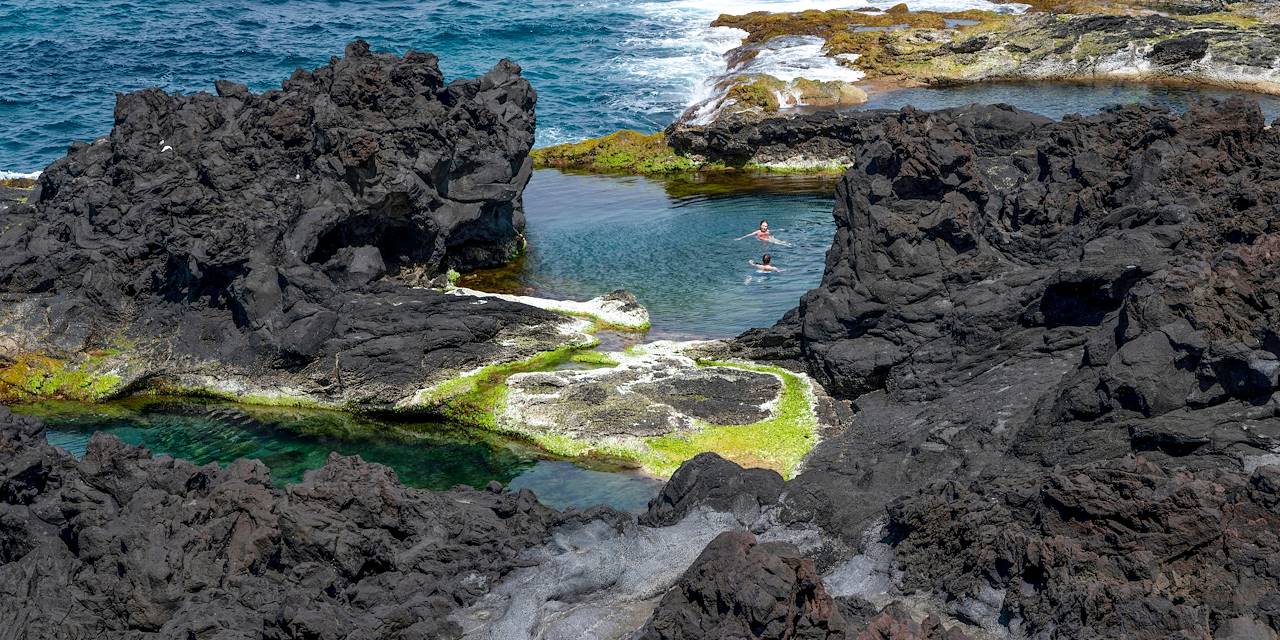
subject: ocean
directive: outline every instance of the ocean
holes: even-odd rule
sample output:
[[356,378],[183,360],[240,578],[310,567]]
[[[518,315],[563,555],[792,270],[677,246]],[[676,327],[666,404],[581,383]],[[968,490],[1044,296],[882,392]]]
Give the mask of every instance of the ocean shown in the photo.
[[[724,70],[723,52],[737,45],[743,32],[708,26],[720,13],[890,6],[895,2],[754,0],[749,2],[670,0],[621,2],[613,0],[533,0],[520,3],[460,0],[388,1],[136,0],[6,0],[0,3],[0,50],[6,53],[0,80],[0,173],[35,173],[62,154],[71,140],[90,140],[110,132],[115,94],[155,86],[171,92],[210,91],[216,79],[232,79],[259,91],[275,88],[296,68],[321,66],[356,38],[367,39],[376,50],[403,52],[411,48],[436,52],[448,78],[478,75],[505,56],[520,63],[539,93],[538,146],[601,135],[624,127],[653,132],[668,125],[683,108],[705,96],[709,78]],[[983,0],[924,0],[910,3],[913,9],[995,8]]]

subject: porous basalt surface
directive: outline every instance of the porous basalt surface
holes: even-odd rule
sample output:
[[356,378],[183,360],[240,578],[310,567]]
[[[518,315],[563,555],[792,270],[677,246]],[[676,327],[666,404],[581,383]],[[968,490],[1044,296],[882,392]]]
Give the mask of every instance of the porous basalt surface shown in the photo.
[[845,623],[834,600],[826,593],[813,561],[802,556],[794,546],[784,543],[760,543],[748,532],[734,531],[720,534],[708,545],[676,586],[667,592],[654,615],[637,637],[641,640],[651,640],[760,638],[838,640],[847,637]]
[[588,371],[569,370],[522,374],[509,379],[508,419],[545,428],[574,437],[595,438],[624,436],[645,437],[694,430],[696,421],[725,425],[748,424],[768,418],[772,414],[767,406],[777,402],[782,386],[776,377],[768,374],[722,368],[695,368],[687,358],[655,357],[626,362],[618,367]]
[[[334,455],[300,484],[275,489],[261,462],[240,461],[222,469],[151,455],[104,434],[95,435],[81,461],[46,444],[42,424],[0,409],[0,601],[5,604],[0,620],[19,637],[60,638],[455,638],[462,630],[446,616],[454,608],[473,602],[501,577],[521,565],[520,554],[544,541],[555,527],[574,520],[541,506],[528,491],[507,494],[466,489],[438,492],[405,489],[388,468]],[[602,510],[596,517],[621,517]]]
[[890,508],[890,532],[898,541],[897,559],[905,573],[903,590],[933,595],[957,613],[971,617],[991,616],[1014,637],[1275,638],[1280,612],[1276,586],[1280,577],[1275,551],[1280,545],[1280,466],[1261,467],[1249,474],[1230,469],[1170,470],[1142,459],[1121,459],[1097,465],[1064,467],[1041,477],[999,478],[979,483],[945,483]]
[[427,53],[375,54],[359,40],[326,67],[294,73],[280,89],[257,95],[230,81],[217,82],[217,94],[172,95],[149,90],[119,96],[111,135],[73,148],[41,174],[27,204],[8,208],[0,238],[0,367],[0,397],[57,396],[94,399],[160,383],[173,391],[213,391],[274,401],[388,407],[435,378],[491,361],[553,348],[568,340],[556,315],[500,300],[482,304],[400,284],[394,276],[502,263],[519,251],[523,221],[521,193],[530,175],[535,93],[515,64],[505,60],[484,76],[445,84],[435,56]]

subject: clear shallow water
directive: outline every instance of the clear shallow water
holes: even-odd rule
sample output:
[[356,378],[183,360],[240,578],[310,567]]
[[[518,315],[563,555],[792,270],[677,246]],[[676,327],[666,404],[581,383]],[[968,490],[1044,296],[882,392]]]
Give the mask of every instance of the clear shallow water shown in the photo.
[[[690,184],[629,177],[575,174],[543,169],[536,172],[524,195],[529,249],[519,271],[507,283],[487,281],[489,273],[462,280],[483,289],[517,289],[550,297],[588,299],[620,287],[632,291],[651,313],[652,337],[729,337],[750,328],[769,326],[797,304],[801,295],[819,283],[833,234],[831,182],[808,179],[759,178],[745,183]],[[776,236],[790,247],[737,238],[752,231],[767,217]],[[747,261],[759,261],[766,250],[783,273],[760,274]]]
[[487,433],[469,431],[438,424],[380,422],[332,412],[238,406],[224,403],[186,399],[136,399],[92,407],[69,403],[50,403],[15,408],[21,412],[37,415],[46,420],[48,441],[81,458],[94,431],[109,432],[127,443],[144,446],[156,454],[165,454],[202,464],[213,463],[226,464],[238,458],[259,459],[271,469],[274,481],[280,484],[300,481],[305,471],[323,466],[331,450],[392,467],[405,485],[441,491],[460,484],[482,487],[495,480],[512,490],[531,488],[543,503],[555,508],[584,507],[605,503],[623,510],[641,512],[662,485],[658,480],[603,465],[591,469],[566,461],[545,459],[531,447]]

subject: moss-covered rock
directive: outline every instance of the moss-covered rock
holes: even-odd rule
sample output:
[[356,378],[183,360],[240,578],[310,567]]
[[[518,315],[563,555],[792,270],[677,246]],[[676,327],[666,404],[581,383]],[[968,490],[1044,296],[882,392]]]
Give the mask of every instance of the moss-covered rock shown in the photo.
[[755,109],[765,113],[773,113],[777,111],[780,105],[777,95],[784,88],[784,84],[774,78],[762,75],[745,77],[730,87],[726,94],[727,98],[732,100],[743,109]]
[[[659,476],[669,475],[684,461],[709,450],[745,465],[767,467],[790,476],[817,440],[817,422],[810,383],[804,376],[772,367],[720,362],[698,362],[683,353],[683,344],[658,343],[606,355],[588,351],[552,353],[508,367],[486,369],[426,391],[422,402],[436,406],[440,414],[478,427],[518,435],[555,454],[567,456],[598,456],[629,462]],[[596,369],[568,366],[583,359]]]
[[[785,13],[756,12],[739,16],[721,16],[713,24],[743,29],[749,33],[741,48],[746,50],[787,34],[824,37],[824,53],[891,85],[948,84],[986,81],[1119,79],[1129,81],[1177,81],[1242,88],[1272,93],[1280,92],[1276,60],[1280,58],[1280,12],[1264,3],[1221,3],[1197,0],[1036,0],[1026,15],[980,11],[946,13],[909,11],[897,6],[883,13],[844,10]],[[751,57],[735,51],[729,58],[746,60]]]
[[74,360],[66,360],[39,354],[24,354],[6,362],[0,360],[0,403],[12,403],[54,399],[96,402],[114,397],[123,391],[127,377],[122,374],[123,368],[115,352],[100,352]]
[[630,130],[622,130],[602,137],[537,149],[531,153],[536,167],[544,168],[548,167],[606,172],[645,174],[654,174],[692,171],[699,168],[699,163],[676,153],[666,144],[665,137],[661,132],[646,134]]

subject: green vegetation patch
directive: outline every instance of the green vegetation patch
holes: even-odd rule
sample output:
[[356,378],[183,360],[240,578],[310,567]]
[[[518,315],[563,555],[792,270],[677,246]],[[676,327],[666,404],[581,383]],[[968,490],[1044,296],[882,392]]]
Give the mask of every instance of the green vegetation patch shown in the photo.
[[567,345],[556,349],[543,352],[524,360],[487,366],[473,373],[448,380],[422,392],[415,399],[415,403],[443,417],[470,426],[498,430],[503,430],[498,417],[504,411],[507,394],[506,380],[514,374],[554,370],[558,366],[570,361],[575,357],[592,358],[584,353],[591,345]]
[[799,375],[778,367],[713,361],[702,361],[699,365],[734,368],[775,375],[781,378],[783,386],[773,417],[748,425],[726,425],[700,424],[695,432],[683,434],[673,434],[648,438],[644,441],[648,450],[637,459],[650,472],[665,477],[670,475],[685,461],[702,452],[714,452],[743,466],[768,468],[777,471],[786,478],[792,477],[800,463],[817,442],[817,421],[812,402],[812,393],[808,382]]
[[699,168],[700,163],[677,153],[668,145],[663,133],[645,134],[630,130],[621,130],[612,134],[575,143],[569,143],[533,150],[532,155],[536,167],[580,169],[601,172],[613,172],[649,174],[688,172]]
[[24,402],[48,399],[58,399],[97,402],[117,394],[121,389],[122,377],[107,366],[106,360],[116,354],[107,352],[96,352],[75,363],[38,354],[22,355],[0,369],[0,402]]
[[591,350],[587,350],[575,352],[569,360],[576,363],[595,366],[606,367],[612,367],[616,366],[620,363],[607,354],[599,351]]
[[242,393],[208,387],[181,385],[165,379],[151,380],[146,393],[155,397],[168,397],[199,398],[223,401],[242,405],[267,408],[315,410],[320,411],[359,411],[360,407],[348,407],[339,402],[325,402],[307,397],[268,393]]
[[782,89],[784,85],[778,80],[769,76],[751,76],[732,86],[726,94],[727,98],[735,100],[737,106],[757,108],[767,113],[776,113],[780,107],[776,92]]
[[708,361],[699,362],[700,366],[733,368],[778,376],[782,381],[782,390],[771,418],[745,425],[721,425],[699,422],[694,430],[684,433],[633,439],[596,441],[504,423],[499,418],[505,411],[508,390],[505,380],[517,373],[548,371],[569,360],[612,367],[618,363],[605,354],[566,346],[520,362],[486,367],[478,372],[442,383],[427,392],[420,401],[444,417],[472,426],[516,435],[555,455],[570,457],[588,456],[634,464],[657,476],[668,477],[684,462],[702,452],[713,452],[744,466],[770,468],[789,478],[816,443],[818,426],[809,383],[801,376],[781,368],[761,365]]

